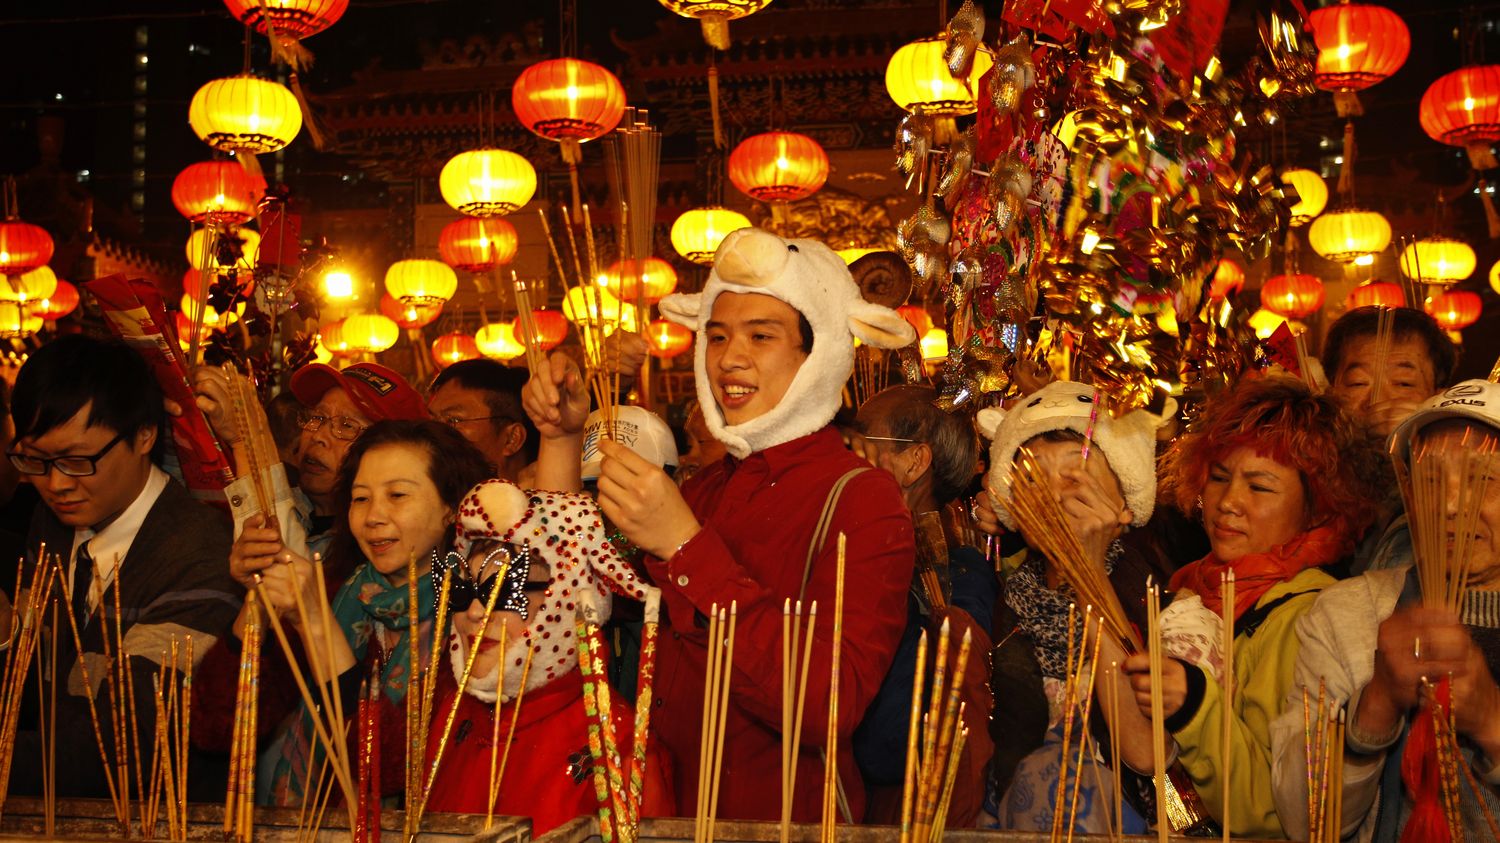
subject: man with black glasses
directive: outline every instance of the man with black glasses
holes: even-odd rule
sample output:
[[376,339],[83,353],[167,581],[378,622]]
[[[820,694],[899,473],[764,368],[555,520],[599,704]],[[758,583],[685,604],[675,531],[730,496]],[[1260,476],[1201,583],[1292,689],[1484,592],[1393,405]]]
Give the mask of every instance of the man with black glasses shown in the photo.
[[[196,500],[152,461],[163,419],[161,391],[143,359],[123,343],[67,335],[39,349],[18,373],[11,408],[17,438],[6,456],[17,471],[36,488],[45,506],[35,512],[26,542],[28,573],[39,564],[60,564],[59,605],[72,610],[82,640],[81,655],[68,631],[58,635],[56,750],[58,792],[63,795],[105,797],[107,786],[84,684],[84,662],[97,697],[110,664],[104,653],[122,649],[134,677],[133,718],[141,746],[151,746],[155,732],[155,681],[174,640],[183,644],[191,635],[195,655],[201,658],[234,619],[242,594],[224,567],[231,536],[229,520]],[[11,793],[40,793],[39,766],[25,762],[12,768]],[[17,757],[35,759],[43,749],[37,733],[24,731],[17,736]],[[109,718],[99,718],[105,743],[113,745]],[[105,646],[106,631],[116,643]]]
[[491,359],[476,359],[455,363],[442,370],[432,382],[428,406],[432,417],[455,428],[486,455],[497,477],[517,483],[522,470],[536,459],[539,441],[535,427],[522,407],[521,391],[529,377],[529,370],[509,368]]

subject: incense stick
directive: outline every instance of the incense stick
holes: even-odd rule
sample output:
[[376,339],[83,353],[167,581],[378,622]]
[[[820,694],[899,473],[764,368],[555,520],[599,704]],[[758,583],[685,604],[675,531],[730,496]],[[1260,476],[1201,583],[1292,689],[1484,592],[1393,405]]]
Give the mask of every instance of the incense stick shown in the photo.
[[915,678],[910,709],[907,738],[902,807],[900,826],[900,843],[911,843],[914,802],[914,789],[919,761],[917,743],[922,710],[922,686],[925,680],[928,643],[927,632],[925,628],[920,633],[914,674]]
[[1164,710],[1161,690],[1162,670],[1160,626],[1160,588],[1152,581],[1147,588],[1148,639],[1157,645],[1149,649],[1150,700],[1157,829],[1159,843],[1167,843],[1170,830],[1170,823],[1167,812],[1167,803]]
[[1220,736],[1223,752],[1221,777],[1223,782],[1221,814],[1222,840],[1226,843],[1230,840],[1232,820],[1230,794],[1231,790],[1232,726],[1234,707],[1235,595],[1237,583],[1232,569],[1221,575],[1221,632],[1223,663],[1220,677],[1222,708],[1225,713],[1221,720],[1222,731]]
[[653,588],[647,591],[644,602],[642,636],[637,671],[637,695],[635,703],[635,719],[632,740],[632,755],[628,779],[627,807],[631,842],[638,837],[649,740],[650,715],[652,704],[657,637],[659,633],[660,590]]
[[[513,744],[522,704],[523,703],[535,650],[527,644],[527,650],[520,681],[520,685],[514,702],[510,727],[507,734],[498,772],[492,783],[488,801],[486,828],[490,825],[507,764],[510,751]],[[497,701],[502,696],[503,688],[497,685]]]
[[720,676],[720,699],[718,705],[714,755],[709,797],[709,809],[707,817],[707,841],[713,842],[716,824],[720,782],[723,764],[723,754],[729,703],[729,694],[731,682],[737,621],[737,601],[731,601],[728,613],[728,623],[724,658]]
[[830,843],[836,838],[837,811],[835,791],[837,777],[839,702],[841,679],[842,631],[845,589],[846,545],[846,535],[841,532],[838,539],[837,550],[834,614],[826,749],[824,757],[823,824],[823,838]]

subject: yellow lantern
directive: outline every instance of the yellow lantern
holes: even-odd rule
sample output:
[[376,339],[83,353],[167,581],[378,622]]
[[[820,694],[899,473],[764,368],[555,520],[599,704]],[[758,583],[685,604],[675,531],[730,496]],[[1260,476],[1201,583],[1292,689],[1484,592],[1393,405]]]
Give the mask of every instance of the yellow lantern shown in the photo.
[[940,117],[955,117],[974,113],[977,109],[974,91],[982,90],[978,80],[993,66],[993,52],[987,47],[981,46],[976,53],[967,80],[954,79],[944,59],[946,40],[944,36],[934,36],[908,43],[896,51],[887,64],[885,82],[888,93],[898,106],[911,113]]
[[56,292],[58,283],[55,273],[46,265],[42,265],[18,276],[6,276],[0,283],[0,302],[38,302],[49,298]]
[[285,86],[246,74],[213,80],[199,88],[192,98],[189,109],[189,123],[196,134],[212,147],[226,152],[269,153],[285,147],[296,137],[302,125],[302,112],[297,99]]
[[1284,172],[1281,178],[1282,182],[1291,186],[1297,191],[1299,199],[1291,208],[1291,226],[1298,227],[1307,224],[1323,212],[1327,202],[1328,193],[1326,184],[1317,172],[1305,169],[1295,169]]
[[[201,271],[206,266],[219,266],[217,259],[217,249],[212,249],[207,229],[199,228],[194,230],[187,243],[185,251],[189,264],[193,269]],[[255,230],[246,228],[233,228],[226,234],[220,233],[219,237],[232,236],[242,239],[243,245],[240,258],[235,262],[235,268],[244,271],[252,271],[258,258],[258,253],[261,237]]]
[[635,330],[636,320],[636,307],[623,302],[604,287],[595,286],[586,288],[577,286],[569,291],[562,303],[562,313],[568,320],[577,324],[602,324],[612,329],[617,324],[629,331]]
[[733,231],[751,226],[749,219],[742,214],[722,207],[711,206],[690,210],[679,216],[672,226],[670,233],[671,242],[678,253],[688,260],[701,265],[712,264],[716,250],[725,237]]
[[1343,208],[1320,215],[1312,224],[1308,235],[1310,244],[1319,255],[1331,261],[1367,265],[1373,261],[1373,256],[1384,250],[1389,243],[1392,235],[1390,225],[1382,215],[1376,212],[1355,208]]
[[19,339],[34,335],[43,328],[44,321],[41,317],[30,313],[21,302],[13,301],[0,301],[0,339]]
[[934,327],[925,332],[920,339],[920,346],[922,358],[927,361],[933,361],[947,357],[949,350],[947,332],[942,328]]
[[515,335],[513,323],[509,322],[487,323],[475,333],[475,342],[481,353],[487,357],[504,361],[515,359],[525,353],[525,347]]
[[1283,323],[1287,324],[1289,328],[1294,335],[1303,333],[1307,327],[1301,322],[1290,320],[1265,308],[1261,308],[1252,313],[1247,322],[1259,339],[1267,339],[1280,328]]
[[[215,330],[221,329],[235,322],[245,313],[246,303],[242,300],[237,302],[233,310],[223,314],[211,305],[203,304],[203,324],[206,329]],[[200,306],[190,294],[184,294],[180,301],[180,309],[182,314],[191,319],[194,314],[194,310]]]
[[324,364],[328,364],[333,358],[333,354],[324,346],[322,337],[318,335],[315,339],[311,350],[312,354],[312,362]]
[[1500,294],[1500,261],[1497,261],[1491,268],[1489,272],[1489,282],[1492,289],[1498,294]]
[[361,313],[350,316],[343,321],[340,331],[340,339],[350,353],[378,353],[388,349],[395,344],[399,334],[399,329],[395,322],[382,314]]
[[1400,255],[1400,270],[1409,278],[1420,283],[1439,285],[1451,285],[1468,278],[1476,269],[1476,256],[1473,249],[1461,241],[1433,235],[1410,245]]
[[338,355],[347,353],[349,349],[348,344],[344,341],[342,332],[344,320],[339,320],[321,325],[318,337],[319,344],[326,350],[332,354]]
[[659,0],[663,6],[678,15],[699,20],[704,40],[710,46],[720,50],[727,50],[730,45],[728,25],[730,21],[748,16],[767,6],[772,0]]
[[445,202],[461,213],[475,217],[503,216],[525,206],[534,196],[537,186],[536,171],[525,158],[513,152],[495,147],[461,152],[448,161],[441,170],[439,181],[440,190]]
[[456,292],[458,283],[457,276],[453,269],[441,261],[425,259],[410,259],[395,262],[388,270],[385,277],[385,287],[391,296],[404,304],[412,306],[440,306],[450,300]]

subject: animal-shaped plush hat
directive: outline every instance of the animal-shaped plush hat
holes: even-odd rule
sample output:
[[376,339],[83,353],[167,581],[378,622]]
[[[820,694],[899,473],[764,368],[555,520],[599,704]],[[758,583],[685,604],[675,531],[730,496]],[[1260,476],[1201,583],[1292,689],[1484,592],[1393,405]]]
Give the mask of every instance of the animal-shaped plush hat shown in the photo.
[[[531,598],[526,613],[525,635],[535,653],[526,688],[539,688],[576,667],[575,619],[580,610],[596,624],[602,624],[610,617],[611,599],[607,589],[646,602],[648,619],[656,615],[660,591],[642,583],[614,550],[594,500],[587,495],[540,491],[526,492],[507,480],[490,479],[479,484],[459,503],[457,548],[465,557],[478,541],[493,540],[516,545],[530,544],[531,562],[543,561],[549,568],[549,585],[540,598]],[[472,676],[467,691],[485,702],[493,702],[498,691],[508,700],[520,690],[525,658],[524,650],[516,651],[507,644],[502,687],[498,676]],[[470,642],[455,634],[448,647],[456,676],[462,674]]]
[[[843,387],[854,368],[854,338],[874,347],[894,350],[914,342],[915,330],[893,309],[865,301],[843,260],[823,243],[804,239],[785,240],[759,228],[743,228],[728,234],[717,250],[712,270],[702,293],[669,295],[659,303],[664,316],[696,331],[695,373],[698,396],[710,432],[737,458],[808,435],[829,424],[839,409]],[[712,392],[706,362],[707,337],[705,331],[717,297],[724,292],[771,295],[799,311],[813,328],[813,348],[776,408],[740,425],[728,426]]]
[[[1101,405],[1095,414],[1096,388],[1082,383],[1056,381],[1022,399],[1010,409],[991,408],[980,411],[975,418],[981,433],[992,439],[987,487],[1008,500],[1012,467],[1017,450],[1030,439],[1050,431],[1067,430],[1088,437],[1092,418],[1092,445],[1103,454],[1120,483],[1125,502],[1133,515],[1133,526],[1143,526],[1152,515],[1157,484],[1155,431],[1176,414],[1176,403],[1169,398],[1160,417],[1141,408],[1116,419]],[[1006,507],[998,506],[996,515],[1008,529],[1017,530],[1017,524]]]

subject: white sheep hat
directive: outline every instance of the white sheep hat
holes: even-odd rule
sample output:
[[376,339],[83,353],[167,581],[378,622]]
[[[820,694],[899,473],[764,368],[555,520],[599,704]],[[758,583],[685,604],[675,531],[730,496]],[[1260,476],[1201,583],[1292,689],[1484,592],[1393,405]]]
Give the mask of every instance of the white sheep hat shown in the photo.
[[[709,430],[736,459],[814,433],[830,423],[841,405],[843,388],[854,367],[854,338],[876,348],[895,349],[911,344],[916,338],[914,328],[893,309],[865,301],[845,262],[823,243],[805,239],[786,240],[759,228],[745,228],[729,233],[716,252],[713,268],[702,293],[669,295],[659,303],[662,315],[697,332],[695,351],[695,377],[698,396]],[[805,316],[814,333],[814,347],[777,407],[744,424],[728,426],[710,388],[706,362],[706,329],[716,297],[725,292],[769,295],[786,303]]]
[[[1011,409],[991,408],[980,411],[975,419],[982,434],[992,439],[987,487],[1008,500],[1012,465],[1016,452],[1026,441],[1052,430],[1067,430],[1086,436],[1093,417],[1092,440],[1120,482],[1126,505],[1132,511],[1134,527],[1144,525],[1152,515],[1157,484],[1155,432],[1176,413],[1176,402],[1168,398],[1161,417],[1140,408],[1116,419],[1103,407],[1095,414],[1096,388],[1075,382],[1055,381],[1023,399]],[[1012,514],[1003,506],[998,506],[996,515],[1009,530],[1018,529]]]

